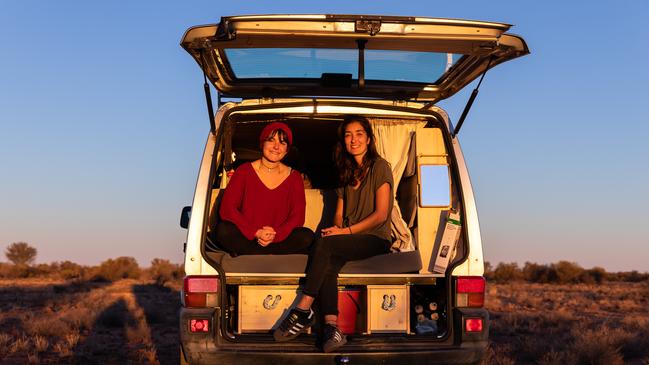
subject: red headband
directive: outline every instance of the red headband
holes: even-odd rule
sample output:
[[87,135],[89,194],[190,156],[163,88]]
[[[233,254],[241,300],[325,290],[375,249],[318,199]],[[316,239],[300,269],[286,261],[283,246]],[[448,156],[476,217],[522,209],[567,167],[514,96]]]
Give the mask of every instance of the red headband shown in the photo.
[[259,136],[260,146],[264,145],[263,144],[274,131],[278,130],[282,130],[286,134],[289,146],[292,145],[292,132],[288,126],[284,123],[280,122],[272,122],[264,127]]

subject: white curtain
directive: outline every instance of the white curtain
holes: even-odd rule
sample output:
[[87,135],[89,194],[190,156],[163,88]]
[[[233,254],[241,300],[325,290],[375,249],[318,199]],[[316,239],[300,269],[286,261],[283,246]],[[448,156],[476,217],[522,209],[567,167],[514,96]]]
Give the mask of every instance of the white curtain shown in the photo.
[[393,208],[391,214],[391,221],[392,235],[394,239],[392,250],[401,252],[412,251],[415,249],[411,232],[403,218],[395,197],[396,189],[402,177],[405,168],[408,162],[409,151],[413,137],[417,129],[424,127],[426,121],[408,120],[378,119],[370,119],[371,124],[376,138],[376,145],[378,153],[391,164],[394,182],[393,193]]

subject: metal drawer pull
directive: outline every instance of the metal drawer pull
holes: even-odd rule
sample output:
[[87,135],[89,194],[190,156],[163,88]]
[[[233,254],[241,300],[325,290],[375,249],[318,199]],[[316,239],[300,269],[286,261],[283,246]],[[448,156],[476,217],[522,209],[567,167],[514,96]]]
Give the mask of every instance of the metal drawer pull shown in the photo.
[[392,295],[388,296],[387,294],[383,296],[383,298],[382,309],[386,311],[391,311],[395,309],[396,307],[396,295]]
[[272,310],[273,309],[280,303],[281,299],[281,295],[276,295],[273,301],[273,295],[267,295],[263,302],[263,307],[268,310]]

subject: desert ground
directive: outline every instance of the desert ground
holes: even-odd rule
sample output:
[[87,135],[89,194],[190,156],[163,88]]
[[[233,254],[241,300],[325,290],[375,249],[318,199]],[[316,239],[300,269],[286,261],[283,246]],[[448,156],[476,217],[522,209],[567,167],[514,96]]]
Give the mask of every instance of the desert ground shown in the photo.
[[[0,280],[0,364],[177,364],[179,359],[177,319],[180,282],[174,281],[159,285],[152,281],[130,279],[81,283],[38,278]],[[488,285],[487,307],[491,314],[491,346],[484,364],[649,364],[649,281],[635,283],[607,282],[600,284],[545,284],[523,283]]]

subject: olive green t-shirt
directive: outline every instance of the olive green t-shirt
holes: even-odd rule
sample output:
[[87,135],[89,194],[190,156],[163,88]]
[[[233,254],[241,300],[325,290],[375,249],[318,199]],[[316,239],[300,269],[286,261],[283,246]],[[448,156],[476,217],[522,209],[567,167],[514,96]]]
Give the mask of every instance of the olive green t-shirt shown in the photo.
[[390,165],[386,160],[379,158],[374,162],[365,178],[357,189],[355,189],[349,185],[336,189],[337,196],[344,199],[343,216],[343,225],[347,227],[357,223],[373,213],[375,209],[375,195],[378,188],[387,182],[390,187],[390,194],[388,212],[388,219],[382,224],[368,231],[358,233],[371,234],[385,239],[391,242],[391,231],[390,216],[393,206],[393,178]]

